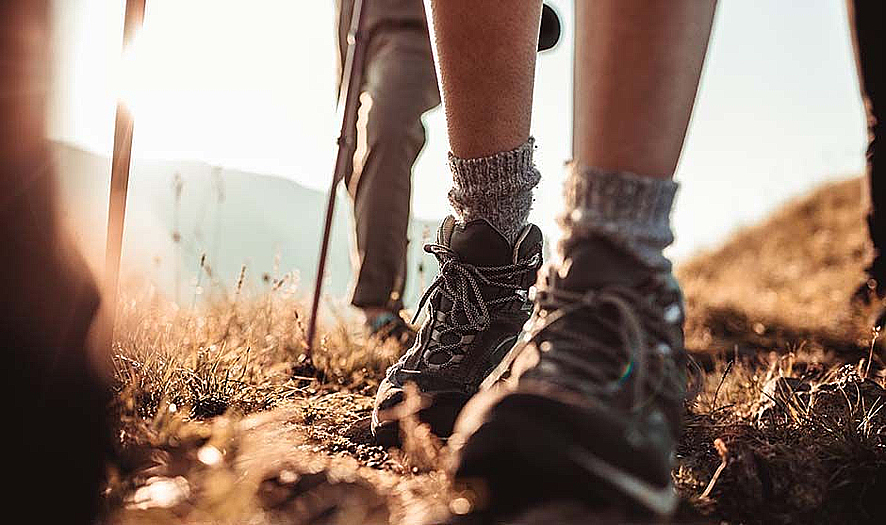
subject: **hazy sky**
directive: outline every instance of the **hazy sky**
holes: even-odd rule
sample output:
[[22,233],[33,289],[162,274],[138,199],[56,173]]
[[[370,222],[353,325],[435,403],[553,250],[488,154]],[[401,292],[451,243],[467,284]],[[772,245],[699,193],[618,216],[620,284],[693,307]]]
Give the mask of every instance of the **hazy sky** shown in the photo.
[[[52,136],[107,154],[112,144],[114,100],[122,92],[136,112],[135,157],[192,159],[291,178],[305,185],[326,190],[332,169],[337,122],[334,112],[335,59],[333,2],[266,0],[149,0],[145,30],[127,60],[120,61],[123,0],[57,0],[55,10],[56,94],[51,122]],[[737,226],[757,220],[780,203],[822,181],[862,171],[865,130],[844,6],[841,0],[769,1],[721,0],[692,125],[677,176],[682,185],[674,217],[678,236],[672,253],[678,257],[717,242]],[[544,176],[532,216],[549,235],[555,233],[553,218],[558,210],[563,163],[569,158],[571,130],[572,0],[551,1],[562,15],[566,32],[558,48],[539,56],[532,129],[539,146],[537,162]],[[415,169],[413,208],[423,218],[439,218],[449,212],[445,194],[450,179],[444,163],[447,144],[442,112],[438,109],[426,115],[429,141]]]

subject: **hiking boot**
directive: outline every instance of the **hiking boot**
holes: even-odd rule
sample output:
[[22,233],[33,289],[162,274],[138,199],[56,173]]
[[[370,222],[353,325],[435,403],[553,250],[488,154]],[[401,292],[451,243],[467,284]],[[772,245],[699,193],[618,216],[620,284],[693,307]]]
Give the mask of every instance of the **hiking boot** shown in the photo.
[[377,392],[371,425],[376,442],[388,446],[399,444],[399,420],[404,414],[405,384],[414,382],[420,393],[422,407],[418,412],[419,420],[429,424],[433,433],[442,439],[449,436],[459,411],[476,392],[481,382],[511,349],[524,323],[528,320],[532,305],[528,298],[528,291],[541,264],[542,234],[536,225],[526,225],[513,245],[485,220],[475,220],[462,225],[450,216],[442,224],[438,232],[437,243],[425,245],[425,251],[434,254],[440,265],[440,273],[421,298],[417,312],[427,303],[428,314],[414,345],[399,361],[389,368]]
[[512,365],[512,377],[477,395],[464,409],[450,443],[458,453],[455,482],[473,496],[477,512],[514,513],[529,504],[559,498],[574,498],[601,509],[646,509],[641,513],[665,516],[674,512],[678,502],[671,478],[672,457],[681,426],[686,381],[682,326],[684,316],[681,290],[669,271],[648,270],[627,253],[600,239],[576,248],[560,266],[543,269],[533,293],[536,308],[513,351],[487,379],[484,389]]
[[367,327],[369,331],[369,337],[375,339],[383,344],[391,340],[396,341],[400,348],[409,348],[414,344],[416,337],[416,330],[408,323],[396,312],[384,312],[367,321]]

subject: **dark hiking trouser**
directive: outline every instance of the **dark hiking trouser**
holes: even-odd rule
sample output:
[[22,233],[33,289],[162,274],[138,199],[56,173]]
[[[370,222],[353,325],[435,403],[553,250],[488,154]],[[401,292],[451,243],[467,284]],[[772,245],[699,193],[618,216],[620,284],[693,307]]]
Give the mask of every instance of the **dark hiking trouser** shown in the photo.
[[[425,132],[420,116],[440,103],[429,36],[421,0],[368,0],[367,5],[370,37],[365,66],[357,131],[357,150],[345,181],[353,201],[356,227],[356,280],[351,303],[358,307],[380,307],[398,310],[402,308],[402,296],[405,283],[412,167],[425,141]],[[340,57],[345,57],[352,4],[350,0],[342,0],[339,5],[339,41]]]
[[[11,0],[0,2],[0,191],[0,244],[3,250],[0,272],[0,344],[5,372],[3,383],[4,417],[9,427],[4,433],[4,470],[12,482],[6,499],[16,505],[31,523],[91,523],[98,508],[104,456],[109,439],[104,416],[108,397],[86,347],[86,336],[98,304],[98,294],[91,277],[60,226],[55,203],[55,180],[44,125],[50,65],[49,4],[48,0]],[[59,489],[47,493],[48,484]]]
[[869,231],[875,251],[875,257],[869,269],[869,274],[880,282],[886,283],[886,160],[884,160],[882,126],[884,118],[886,70],[886,38],[882,35],[886,25],[886,3],[881,0],[848,0],[850,19],[853,33],[860,84],[866,110],[869,134],[869,141],[866,156],[867,164],[866,168],[871,198],[871,209],[868,216]]

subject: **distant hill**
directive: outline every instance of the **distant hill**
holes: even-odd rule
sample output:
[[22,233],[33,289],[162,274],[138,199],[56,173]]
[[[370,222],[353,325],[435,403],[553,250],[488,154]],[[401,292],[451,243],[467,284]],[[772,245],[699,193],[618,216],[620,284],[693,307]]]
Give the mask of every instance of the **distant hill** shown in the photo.
[[687,345],[694,350],[717,349],[731,352],[735,347],[768,350],[794,348],[801,344],[850,353],[860,351],[866,355],[871,333],[870,324],[872,312],[858,311],[850,306],[849,298],[864,279],[863,269],[870,261],[872,252],[864,217],[868,208],[865,187],[859,178],[823,185],[809,194],[793,200],[762,222],[738,232],[718,249],[699,254],[678,267],[677,275],[683,287],[688,306]]
[[[204,253],[213,273],[212,287],[204,273],[200,283],[208,296],[224,287],[231,289],[237,281],[242,266],[246,265],[246,287],[258,290],[264,285],[262,275],[275,276],[291,271],[297,273],[304,295],[311,293],[315,276],[326,195],[287,179],[220,168],[199,162],[136,160],[131,171],[121,275],[124,283],[149,281],[168,297],[188,306],[193,301],[201,257]],[[109,158],[62,143],[54,143],[54,158],[59,175],[62,209],[93,267],[100,272],[103,263],[110,165]],[[352,215],[350,202],[340,190],[323,290],[332,297],[347,298],[351,284]],[[410,226],[409,277],[406,294],[407,303],[414,303],[418,296],[417,270],[422,259],[426,269],[433,260],[421,250],[423,236],[434,235],[436,224],[414,220]]]

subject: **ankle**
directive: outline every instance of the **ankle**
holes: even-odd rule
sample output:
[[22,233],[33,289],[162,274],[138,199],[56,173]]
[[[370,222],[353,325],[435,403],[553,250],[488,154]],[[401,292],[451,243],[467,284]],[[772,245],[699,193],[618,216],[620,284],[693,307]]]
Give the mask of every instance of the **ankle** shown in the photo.
[[530,137],[528,141],[514,150],[502,152],[488,157],[469,159],[461,159],[450,153],[449,164],[453,177],[453,186],[449,193],[449,199],[461,222],[465,223],[478,219],[485,219],[511,243],[515,241],[520,232],[526,225],[532,202],[532,191],[540,179],[540,174],[533,164],[534,139]]
[[670,225],[670,213],[678,185],[670,180],[645,177],[627,172],[614,172],[590,168],[581,168],[572,164],[564,188],[566,208],[558,220],[564,234],[559,246],[560,253],[564,258],[585,244],[596,244],[602,240],[627,253],[642,265],[655,270],[670,270],[671,263],[663,254],[663,250],[674,240]]

